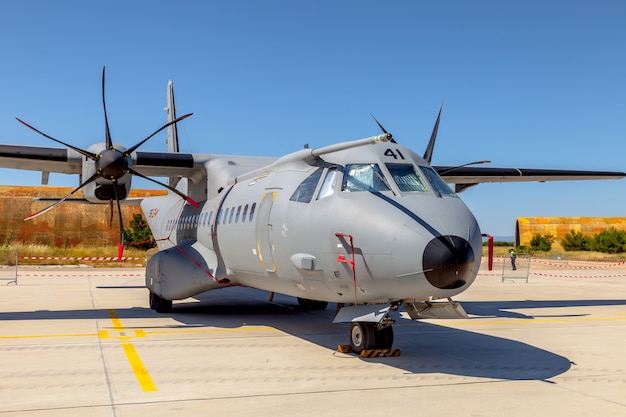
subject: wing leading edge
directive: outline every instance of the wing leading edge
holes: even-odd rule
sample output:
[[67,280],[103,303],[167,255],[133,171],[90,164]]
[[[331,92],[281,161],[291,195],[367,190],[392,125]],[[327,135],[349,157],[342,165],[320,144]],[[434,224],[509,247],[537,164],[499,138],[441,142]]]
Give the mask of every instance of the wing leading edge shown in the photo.
[[578,180],[598,180],[621,179],[626,177],[626,172],[612,171],[596,171],[520,168],[475,167],[433,166],[447,183],[454,184],[456,193],[467,188],[481,183],[508,182],[536,182],[555,181]]

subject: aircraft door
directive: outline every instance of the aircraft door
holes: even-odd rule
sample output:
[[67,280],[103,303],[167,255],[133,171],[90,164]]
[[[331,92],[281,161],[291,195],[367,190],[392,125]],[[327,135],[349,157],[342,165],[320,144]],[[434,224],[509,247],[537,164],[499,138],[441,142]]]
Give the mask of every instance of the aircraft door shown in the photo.
[[270,216],[273,204],[276,198],[276,191],[264,193],[261,199],[257,213],[256,224],[256,237],[257,255],[261,264],[261,265],[266,272],[276,272],[276,266],[273,259],[272,248],[273,245],[271,237],[272,229],[273,225],[271,223]]

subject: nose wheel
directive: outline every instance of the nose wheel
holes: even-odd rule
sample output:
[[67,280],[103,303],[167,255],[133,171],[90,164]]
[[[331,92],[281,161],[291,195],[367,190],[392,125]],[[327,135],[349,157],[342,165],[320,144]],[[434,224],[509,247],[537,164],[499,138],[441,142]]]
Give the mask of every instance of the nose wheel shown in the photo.
[[381,327],[381,324],[365,322],[351,322],[349,333],[350,341],[350,347],[354,353],[360,354],[363,350],[382,349],[391,349],[393,342],[393,329],[391,324]]
[[167,300],[151,292],[149,294],[149,300],[150,308],[154,310],[159,313],[171,313],[173,304],[171,300]]

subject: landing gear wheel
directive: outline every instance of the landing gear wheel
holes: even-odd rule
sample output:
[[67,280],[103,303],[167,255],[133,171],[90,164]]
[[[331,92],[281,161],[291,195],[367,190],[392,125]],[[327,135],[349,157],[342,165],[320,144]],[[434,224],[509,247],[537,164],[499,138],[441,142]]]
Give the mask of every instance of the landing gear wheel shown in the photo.
[[375,347],[376,339],[376,325],[372,323],[362,322],[352,322],[350,326],[350,346],[353,352],[360,354],[364,350],[368,350]]
[[162,298],[151,292],[150,293],[150,298],[149,300],[150,304],[150,308],[154,310],[159,313],[168,313],[172,311],[172,300],[167,300]]
[[299,305],[305,309],[312,310],[323,310],[327,308],[328,304],[329,303],[325,301],[321,301],[306,299],[298,297],[297,300]]
[[391,325],[383,328],[379,330],[376,330],[375,334],[375,338],[376,342],[375,344],[377,349],[391,349],[392,347],[394,338],[393,329]]

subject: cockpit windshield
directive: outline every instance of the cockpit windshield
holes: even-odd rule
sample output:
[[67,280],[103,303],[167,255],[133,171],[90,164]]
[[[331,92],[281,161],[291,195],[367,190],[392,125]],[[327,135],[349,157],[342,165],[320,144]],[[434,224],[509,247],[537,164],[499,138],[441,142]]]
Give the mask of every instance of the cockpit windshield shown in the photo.
[[420,166],[421,170],[435,192],[441,195],[456,195],[453,191],[437,173],[432,167]]
[[401,192],[427,192],[429,191],[425,181],[412,164],[386,164],[386,166],[398,187]]
[[346,165],[342,184],[342,191],[353,192],[376,191],[390,191],[390,188],[380,168],[377,164],[369,163],[371,164],[350,164]]

